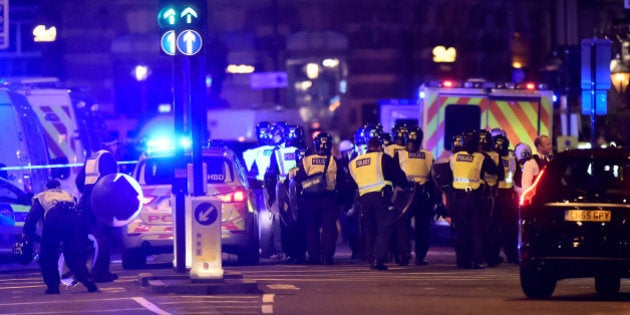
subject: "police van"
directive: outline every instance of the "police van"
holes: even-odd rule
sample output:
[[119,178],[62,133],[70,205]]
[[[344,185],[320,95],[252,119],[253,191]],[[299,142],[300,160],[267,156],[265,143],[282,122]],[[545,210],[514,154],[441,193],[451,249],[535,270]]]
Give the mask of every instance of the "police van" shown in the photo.
[[[172,184],[174,173],[173,153],[171,145],[162,145],[168,149],[153,149],[142,155],[138,161],[133,176],[139,183],[144,194],[143,207],[138,217],[123,229],[123,238],[124,248],[122,258],[123,268],[132,269],[144,266],[148,255],[173,253],[173,221]],[[259,217],[257,201],[252,189],[250,189],[245,169],[233,151],[226,147],[211,147],[202,149],[203,161],[207,168],[207,195],[217,196],[222,202],[222,248],[224,252],[237,255],[239,264],[256,264],[259,260]],[[191,158],[189,153],[186,157],[190,164]],[[154,142],[150,141],[148,145],[152,146]]]

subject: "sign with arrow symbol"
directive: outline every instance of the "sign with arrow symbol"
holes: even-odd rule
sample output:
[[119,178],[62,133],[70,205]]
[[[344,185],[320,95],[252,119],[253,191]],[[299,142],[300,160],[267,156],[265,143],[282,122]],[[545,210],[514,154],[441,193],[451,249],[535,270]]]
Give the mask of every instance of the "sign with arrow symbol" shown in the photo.
[[202,40],[201,35],[197,32],[193,30],[183,30],[177,37],[177,47],[178,51],[185,55],[190,56],[197,54],[201,50],[202,46]]
[[206,226],[210,225],[216,221],[219,215],[219,211],[210,203],[200,203],[195,209],[195,218],[199,224]]

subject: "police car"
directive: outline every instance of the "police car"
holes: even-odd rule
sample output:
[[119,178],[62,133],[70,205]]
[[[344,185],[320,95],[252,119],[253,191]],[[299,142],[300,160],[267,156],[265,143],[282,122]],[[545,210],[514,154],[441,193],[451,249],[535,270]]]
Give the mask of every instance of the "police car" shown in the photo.
[[12,256],[12,248],[14,241],[14,236],[21,233],[28,213],[30,209],[32,194],[26,193],[2,177],[0,177],[0,255],[3,259],[11,260]]
[[[174,171],[173,151],[154,151],[147,154],[143,154],[136,165],[133,175],[141,186],[144,194],[143,207],[137,218],[126,227],[123,236],[124,247],[122,258],[123,268],[128,269],[142,267],[146,262],[146,257],[150,255],[173,252],[173,215],[171,194]],[[245,170],[240,161],[232,150],[226,147],[202,148],[203,161],[207,166],[207,195],[217,196],[222,202],[222,248],[224,252],[237,255],[239,264],[256,264],[259,260],[259,223],[256,198],[249,186]],[[190,155],[186,155],[190,164]]]

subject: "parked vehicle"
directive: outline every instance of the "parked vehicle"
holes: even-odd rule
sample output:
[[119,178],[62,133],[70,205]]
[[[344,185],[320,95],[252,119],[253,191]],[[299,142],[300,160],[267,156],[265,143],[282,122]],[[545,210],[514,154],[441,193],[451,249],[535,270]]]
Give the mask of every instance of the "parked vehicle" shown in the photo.
[[520,265],[520,275],[522,290],[528,298],[550,298],[558,280],[579,277],[595,277],[595,290],[601,294],[615,294],[620,290],[620,278],[630,277],[630,150],[613,148],[603,149],[575,150],[560,153],[542,171],[537,177],[533,186],[524,192],[520,201],[520,230],[519,247],[521,260]]
[[[134,172],[134,177],[141,185],[144,195],[144,206],[139,216],[125,228],[123,235],[124,247],[122,258],[123,268],[130,269],[140,267],[145,264],[147,255],[173,252],[173,231],[172,186],[174,167],[172,151],[159,151],[141,155]],[[222,202],[222,251],[238,255],[239,263],[254,264],[259,262],[259,216],[257,202],[254,192],[250,189],[245,170],[240,161],[231,149],[224,147],[213,147],[202,149],[203,161],[207,167],[207,194],[220,198]]]

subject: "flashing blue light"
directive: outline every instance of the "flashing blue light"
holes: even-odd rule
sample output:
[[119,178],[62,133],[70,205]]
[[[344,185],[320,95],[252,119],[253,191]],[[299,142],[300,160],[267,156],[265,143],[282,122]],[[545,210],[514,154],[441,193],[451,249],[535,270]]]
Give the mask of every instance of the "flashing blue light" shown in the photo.
[[420,99],[424,99],[425,97],[425,92],[421,90],[421,92],[420,90],[418,94],[419,98]]
[[152,153],[161,152],[163,153],[172,152],[176,149],[176,145],[178,145],[182,148],[186,150],[192,148],[192,140],[188,137],[182,137],[177,144],[172,137],[164,136],[152,138],[146,141],[146,149],[148,153]]
[[555,103],[558,101],[558,98],[556,94],[553,94],[552,98],[552,102]]
[[211,75],[206,75],[205,80],[205,82],[206,88],[210,88],[212,86],[213,80]]

